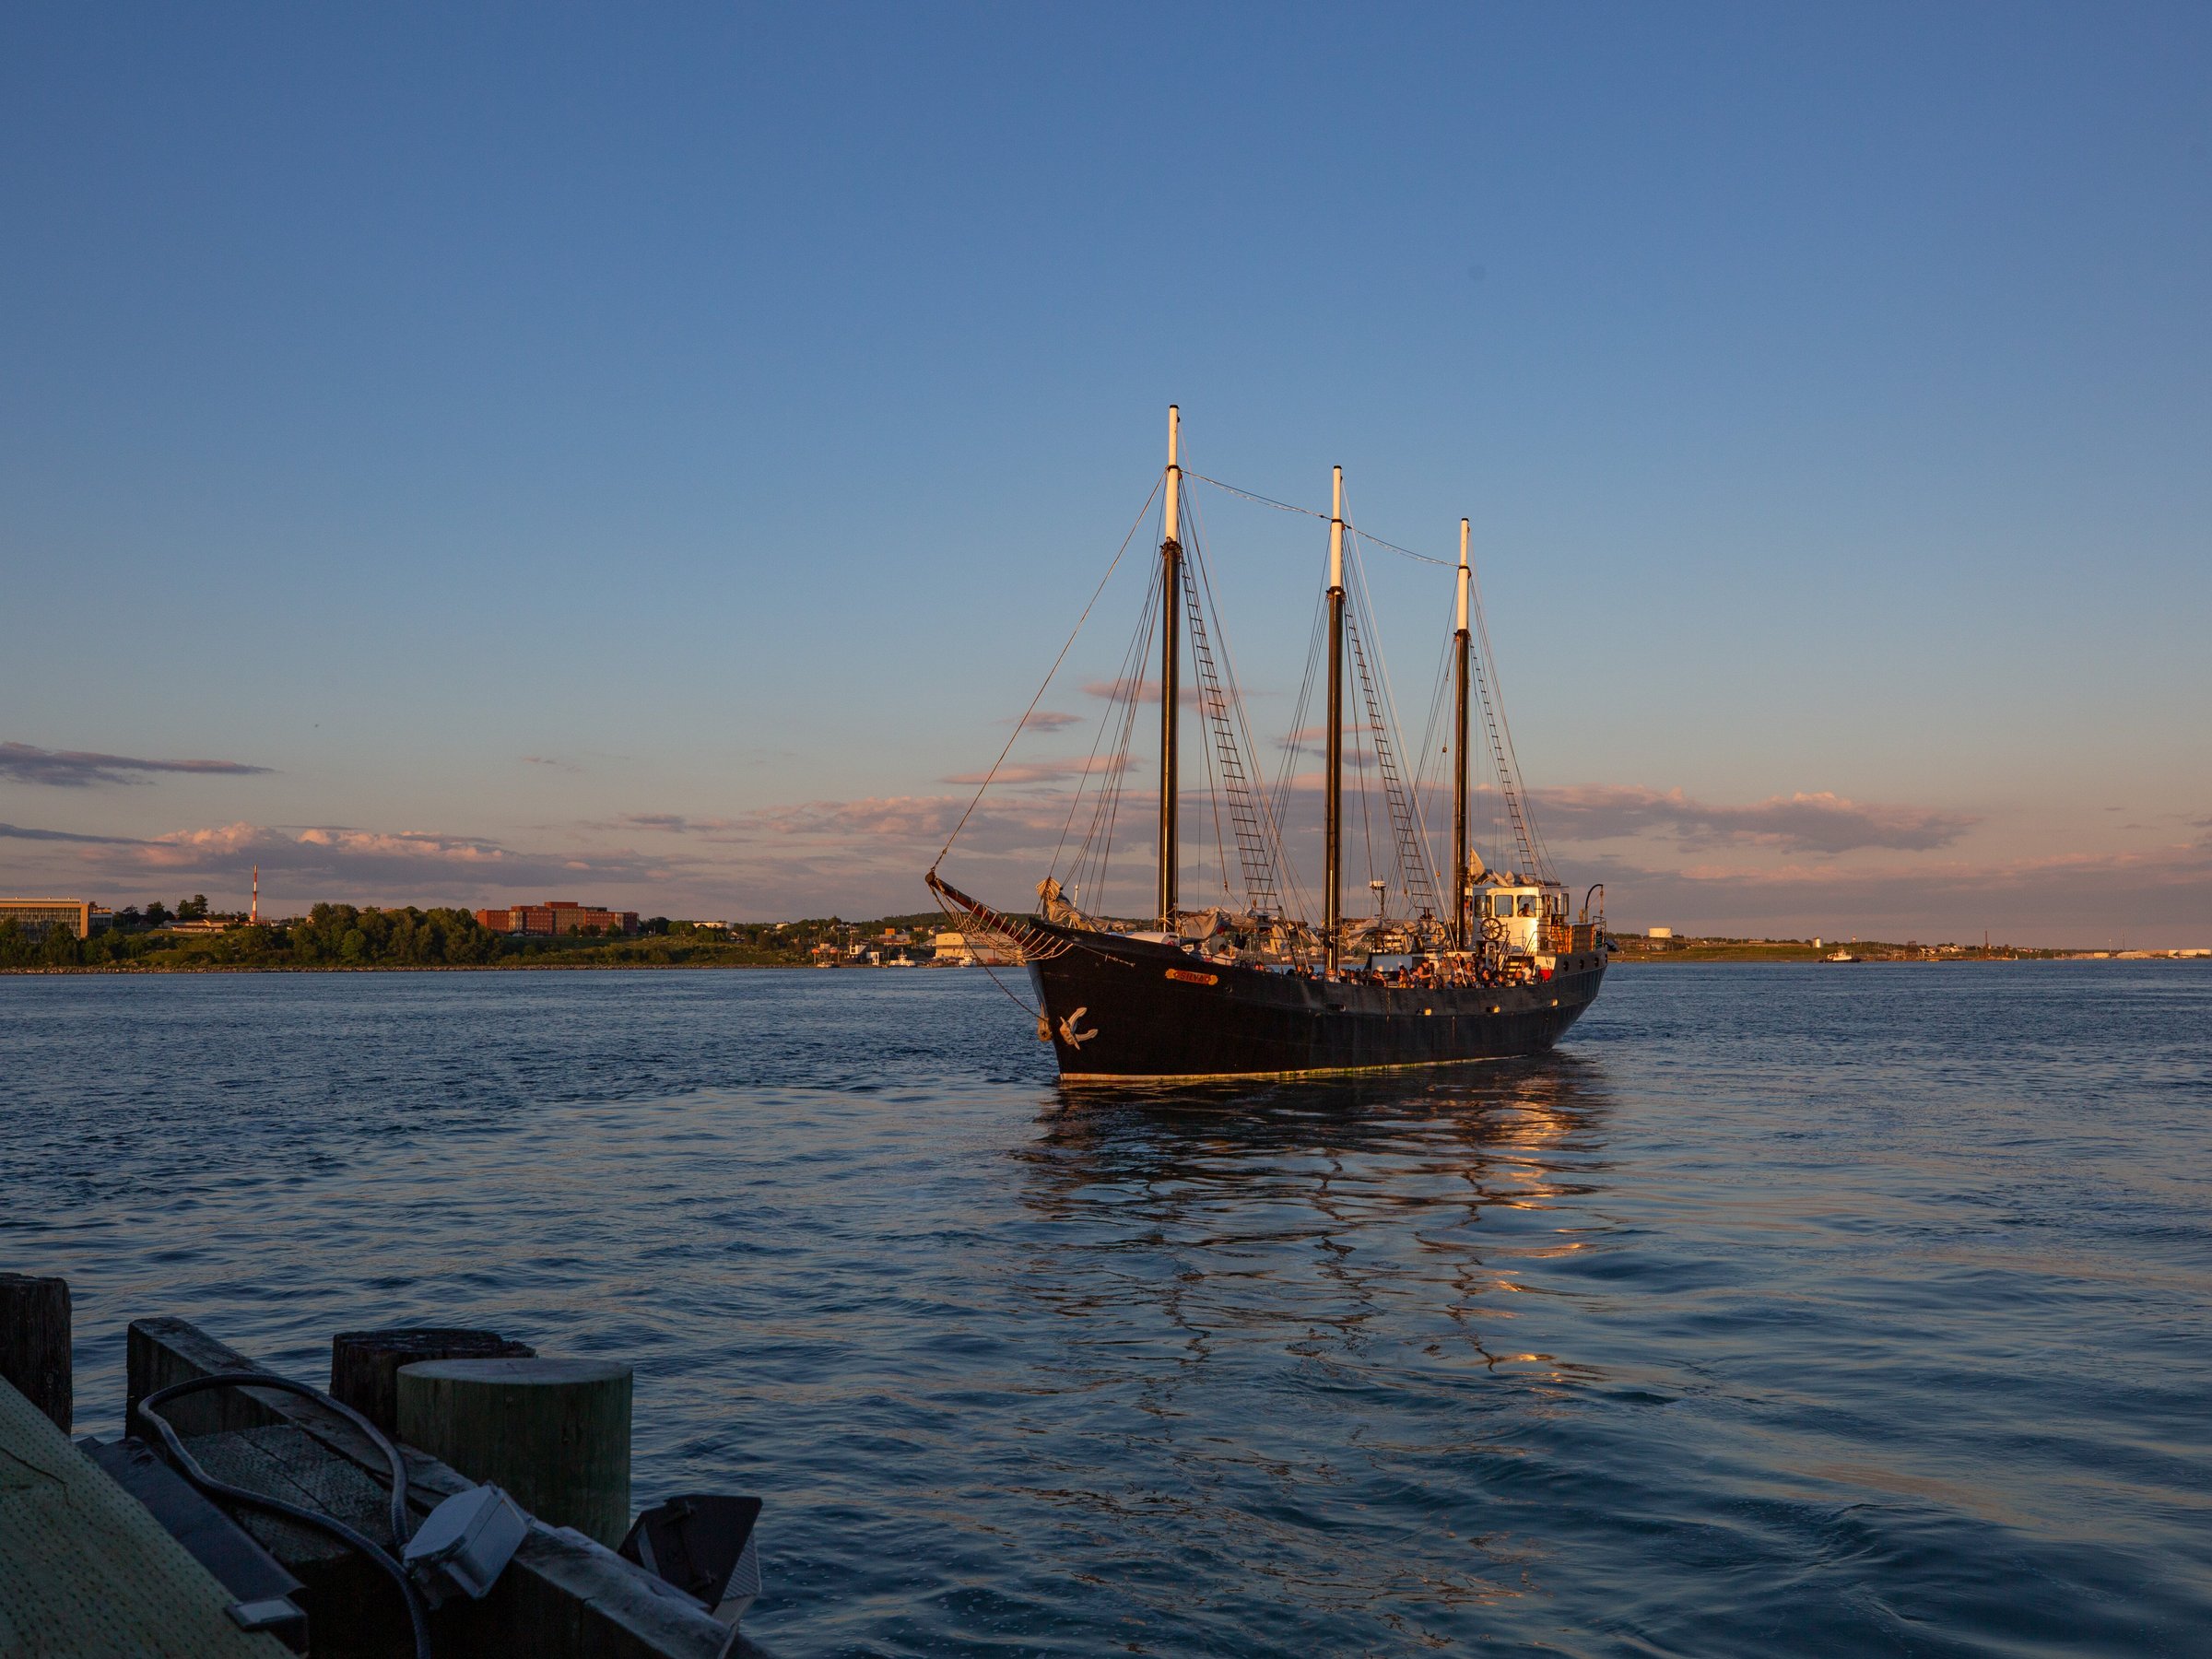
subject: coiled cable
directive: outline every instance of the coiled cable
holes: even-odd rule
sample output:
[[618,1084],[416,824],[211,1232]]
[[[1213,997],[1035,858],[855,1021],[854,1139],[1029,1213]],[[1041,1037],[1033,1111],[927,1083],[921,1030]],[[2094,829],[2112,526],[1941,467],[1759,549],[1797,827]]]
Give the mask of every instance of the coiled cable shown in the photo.
[[[158,1390],[137,1402],[136,1414],[158,1434],[178,1469],[205,1494],[270,1512],[335,1536],[369,1559],[396,1583],[406,1604],[417,1659],[433,1659],[425,1609],[420,1594],[400,1560],[408,1538],[406,1465],[397,1448],[382,1431],[359,1413],[313,1387],[266,1372],[231,1372],[193,1378]],[[188,1453],[181,1437],[157,1408],[171,1400],[193,1394],[228,1387],[254,1387],[281,1391],[313,1400],[347,1419],[378,1448],[389,1465],[392,1486],[390,1520],[392,1547],[389,1552],[354,1528],[330,1515],[220,1480],[207,1473]]]

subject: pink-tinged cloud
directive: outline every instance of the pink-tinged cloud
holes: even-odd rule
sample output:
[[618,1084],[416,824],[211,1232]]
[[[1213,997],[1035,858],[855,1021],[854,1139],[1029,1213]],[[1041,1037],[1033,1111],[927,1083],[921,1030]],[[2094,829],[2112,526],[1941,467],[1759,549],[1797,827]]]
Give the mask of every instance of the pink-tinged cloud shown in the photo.
[[[1134,690],[1140,702],[1158,703],[1161,698],[1160,682],[1156,678],[1136,679],[1125,677],[1088,682],[1081,688],[1087,695],[1099,699],[1117,701],[1126,700]],[[1197,688],[1190,683],[1179,687],[1178,702],[1182,707],[1196,707],[1198,702]]]
[[[1286,748],[1294,747],[1318,748],[1325,744],[1327,730],[1325,726],[1317,724],[1298,728],[1279,739],[1277,747]],[[1365,740],[1371,728],[1365,720],[1347,720],[1343,732],[1347,745]]]
[[580,884],[664,882],[677,865],[631,851],[533,852],[510,848],[481,839],[417,831],[382,831],[335,826],[288,830],[241,823],[179,830],[144,840],[102,838],[77,850],[78,870],[99,881],[133,885],[152,877],[238,882],[258,865],[266,885],[336,899],[453,900],[518,888],[563,890]]
[[1608,912],[1618,924],[1739,936],[1836,937],[1970,941],[1990,931],[1996,941],[2028,945],[2099,946],[2120,939],[2146,947],[2212,946],[2212,845],[2201,841],[2138,853],[2075,853],[1979,864],[1959,860],[1891,859],[1877,865],[1805,865],[1751,868],[1712,862],[1685,869],[1657,869],[1602,856],[1577,860],[1575,880],[1606,882]]
[[79,787],[120,783],[140,783],[149,781],[147,774],[263,775],[271,772],[271,768],[229,760],[197,759],[169,760],[129,757],[97,752],[52,750],[18,742],[0,742],[0,777],[17,782],[59,787]]
[[[912,848],[944,840],[969,810],[968,796],[897,796],[841,802],[819,801],[756,810],[739,820],[741,833],[751,839],[774,838],[799,842],[822,842],[864,858],[886,847]],[[985,801],[968,816],[968,833],[987,839],[1031,832],[1048,819],[1057,825],[1054,805]]]
[[1752,843],[1799,853],[1841,853],[1856,850],[1930,851],[1951,845],[1979,820],[1971,817],[1922,806],[1856,803],[1830,792],[1800,793],[1744,806],[1717,805],[1692,800],[1682,792],[1615,785],[1554,787],[1533,792],[1535,817],[1546,838],[1565,843],[1596,841],[1657,832],[1688,844]]
[[1018,762],[1002,765],[995,773],[977,772],[952,775],[941,781],[953,785],[980,786],[988,778],[996,784],[1011,785],[1064,781],[1111,772],[1133,771],[1137,763],[1133,759],[1099,756],[1087,758]]
[[[682,914],[780,919],[833,913],[860,916],[928,909],[921,877],[966,815],[946,873],[963,887],[999,902],[1027,904],[1035,881],[1082,840],[1091,819],[1088,806],[1071,818],[1069,787],[1044,782],[973,799],[971,792],[792,803],[708,819],[670,813],[633,813],[629,828],[660,837],[653,853],[603,842],[621,823],[577,826],[592,843],[566,853],[450,833],[328,826],[286,830],[243,823],[179,830],[147,840],[0,825],[0,845],[16,850],[0,883],[85,893],[104,902],[175,886],[242,896],[251,865],[262,865],[265,900],[478,904],[568,896]],[[1823,794],[1720,807],[1674,793],[1626,787],[1539,791],[1536,810],[1561,876],[1580,888],[1604,880],[1616,924],[1747,935],[1978,939],[1983,926],[2020,943],[2099,944],[2122,933],[2141,946],[2212,944],[2212,823],[2183,828],[2174,846],[2131,853],[2068,851],[2032,860],[1977,861],[1947,847],[1965,819],[1923,807],[1865,806]],[[1116,835],[1114,901],[1138,902],[1150,879],[1152,817],[1147,801],[1124,815]],[[1317,800],[1300,792],[1285,825],[1291,858],[1310,893],[1318,865]],[[1203,790],[1185,795],[1185,825],[1206,820]]]
[[137,844],[133,839],[47,830],[0,823],[0,838],[33,841],[113,846],[126,846]]

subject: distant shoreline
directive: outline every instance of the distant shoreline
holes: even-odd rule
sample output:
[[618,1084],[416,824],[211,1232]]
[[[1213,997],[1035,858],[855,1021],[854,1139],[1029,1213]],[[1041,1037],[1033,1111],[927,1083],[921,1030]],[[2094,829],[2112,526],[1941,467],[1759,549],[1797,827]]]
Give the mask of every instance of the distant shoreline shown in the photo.
[[2167,953],[2102,955],[2053,951],[1987,957],[1967,956],[1943,958],[1865,958],[1846,963],[1836,963],[1823,957],[1777,956],[1693,952],[1613,957],[1608,967],[1686,965],[1756,965],[1905,967],[1927,967],[1947,965],[2014,965],[2025,963],[2106,962],[2122,963],[2162,962],[2172,963],[2212,963],[2212,958],[2174,956]]
[[[0,967],[0,977],[80,976],[131,977],[171,977],[212,974],[488,973],[524,971],[893,971],[887,964],[842,965],[826,971],[804,962],[623,961],[548,962],[517,959],[492,963],[264,964],[208,964],[147,966],[122,964]],[[947,969],[929,972],[959,971]]]
[[[187,977],[215,974],[253,975],[558,972],[564,971],[761,971],[946,973],[966,971],[960,969],[896,969],[887,964],[841,964],[827,970],[806,963],[704,961],[585,961],[550,962],[518,959],[493,963],[288,964],[207,964],[149,966],[129,964],[0,967],[0,977]],[[2096,961],[2197,963],[2212,966],[2212,959],[2156,955],[2100,956],[2057,952],[1984,957],[1865,959],[1850,963],[1834,963],[1815,956],[1716,952],[1679,951],[1614,956],[1608,966],[1813,966],[1917,967]]]

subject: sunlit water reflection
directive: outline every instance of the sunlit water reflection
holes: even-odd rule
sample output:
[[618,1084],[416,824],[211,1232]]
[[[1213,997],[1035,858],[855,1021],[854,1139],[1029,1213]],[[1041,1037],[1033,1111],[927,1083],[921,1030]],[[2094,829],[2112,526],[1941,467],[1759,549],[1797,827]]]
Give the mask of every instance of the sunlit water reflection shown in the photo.
[[762,1492],[770,1591],[747,1628],[782,1653],[1393,1653],[1475,1645],[1593,1653],[2204,1652],[2212,1624],[2209,972],[2180,965],[1621,970],[1563,1052],[1547,1059],[1348,1085],[1063,1097],[1021,1018],[980,974],[769,972],[0,980],[11,1080],[0,1133],[0,1265],[68,1275],[78,1294],[80,1429],[110,1430],[120,1414],[122,1324],[171,1312],[318,1382],[334,1329],[375,1323],[466,1323],[637,1364],[639,1499],[683,1485]]

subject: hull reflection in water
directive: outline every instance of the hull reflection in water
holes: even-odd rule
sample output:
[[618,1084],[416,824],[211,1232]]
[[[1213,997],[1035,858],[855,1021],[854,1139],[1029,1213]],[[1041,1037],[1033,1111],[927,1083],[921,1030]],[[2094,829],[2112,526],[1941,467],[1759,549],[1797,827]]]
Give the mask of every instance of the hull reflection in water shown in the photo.
[[[1409,1652],[1549,1591],[1527,1532],[1491,1514],[1481,1470],[1509,1468],[1533,1410],[1603,1380],[1604,1369],[1563,1353],[1530,1350],[1522,1305],[1545,1292],[1541,1264],[1557,1251],[1549,1230],[1603,1189],[1611,1101],[1599,1065],[1557,1056],[1480,1067],[1267,1083],[1089,1087],[1065,1090],[1032,1145],[1016,1152],[1034,1243],[1015,1284],[1063,1352],[1054,1393],[1093,1424],[1090,1453],[1060,1465],[1047,1457],[1027,1484],[1077,1533],[1113,1539],[1116,1556],[1202,1557],[1229,1603],[1203,1617],[1215,1630],[1233,1618],[1239,1645],[1209,1652],[1376,1652],[1374,1635],[1396,1628]],[[1164,1606],[1137,1591],[1138,1628],[1157,1630]],[[1356,1631],[1369,1643],[1331,1648]]]

